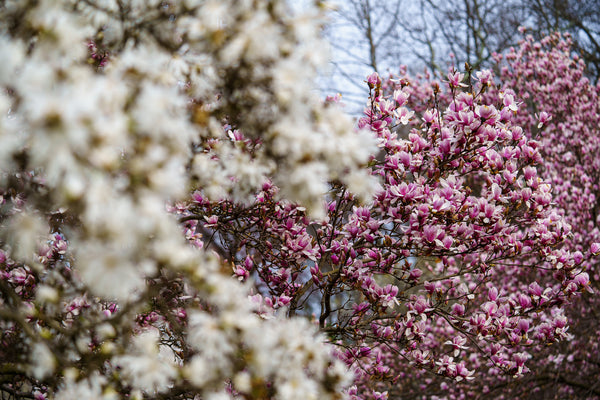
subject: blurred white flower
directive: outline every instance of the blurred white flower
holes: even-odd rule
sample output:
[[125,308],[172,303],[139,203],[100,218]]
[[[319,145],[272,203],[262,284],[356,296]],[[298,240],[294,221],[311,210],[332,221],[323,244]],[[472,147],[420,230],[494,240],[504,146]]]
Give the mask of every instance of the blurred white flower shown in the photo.
[[175,357],[172,351],[166,346],[159,345],[159,339],[160,333],[155,329],[149,329],[144,331],[134,338],[131,351],[126,355],[120,356],[113,358],[113,362],[122,368],[122,372],[126,380],[130,382],[133,387],[149,393],[160,392],[166,391],[170,386],[178,373],[174,361]]
[[56,359],[46,344],[39,342],[32,345],[30,360],[31,363],[29,367],[33,376],[37,379],[42,379],[50,375],[55,371],[56,365]]

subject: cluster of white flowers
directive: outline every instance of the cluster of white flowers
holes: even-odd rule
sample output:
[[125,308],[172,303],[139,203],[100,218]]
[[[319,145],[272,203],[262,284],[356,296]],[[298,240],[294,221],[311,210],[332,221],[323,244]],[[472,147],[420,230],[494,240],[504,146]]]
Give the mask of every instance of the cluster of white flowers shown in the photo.
[[[237,201],[247,199],[268,175],[281,189],[284,197],[304,204],[315,217],[323,214],[321,199],[327,188],[327,181],[341,179],[358,195],[367,200],[376,186],[374,179],[361,167],[376,149],[374,141],[368,133],[354,132],[352,121],[334,105],[324,106],[313,89],[317,71],[327,61],[327,45],[320,36],[324,12],[316,7],[308,8],[302,13],[293,13],[280,1],[217,0],[213,1],[164,2],[159,5],[131,2],[123,20],[113,18],[120,12],[115,2],[77,2],[77,6],[101,29],[105,43],[127,48],[131,44],[130,31],[136,30],[136,53],[119,56],[121,62],[143,76],[152,75],[169,85],[174,80],[185,85],[189,98],[193,99],[192,118],[204,138],[222,138],[224,120],[241,130],[247,137],[261,140],[261,146],[250,163],[236,146],[221,145],[208,154],[201,152],[195,155],[194,170],[200,185],[216,198],[233,195]],[[152,100],[154,108],[140,108],[146,120],[141,126],[150,126],[157,132],[165,125],[172,132],[176,130],[171,121],[163,119],[163,112],[153,112],[168,105],[163,93],[155,89],[144,97]],[[139,28],[149,23],[152,29],[144,31]],[[177,18],[164,18],[166,11]],[[218,155],[222,162],[213,162]],[[176,126],[185,132],[186,126]]]
[[96,374],[84,380],[76,381],[73,377],[69,376],[65,379],[64,388],[55,396],[55,400],[71,400],[76,399],[99,400],[118,400],[119,398],[118,394],[114,391],[105,391],[103,387],[106,382],[106,379],[100,375]]
[[[262,398],[266,392],[271,392],[276,399],[318,399],[329,396],[322,391],[324,386],[341,396],[342,389],[350,384],[352,376],[348,372],[342,362],[332,356],[331,350],[317,333],[317,329],[304,319],[288,319],[283,313],[264,318],[254,313],[256,305],[246,301],[240,301],[230,295],[237,283],[231,280],[213,286],[212,299],[220,311],[216,316],[203,311],[194,311],[189,318],[189,343],[197,352],[183,370],[183,374],[200,390],[218,389],[222,383],[222,376],[231,377],[232,388],[237,392],[249,394]],[[234,357],[235,352],[243,354],[243,364]]]
[[[183,274],[191,289],[211,311],[191,308],[188,338],[195,354],[189,363],[160,346],[161,333],[145,331],[131,340],[126,354],[113,354],[102,370],[86,372],[80,379],[62,369],[44,343],[51,335],[42,335],[32,350],[32,359],[43,353],[45,362],[35,363],[33,374],[39,379],[54,373],[66,376],[56,398],[116,398],[110,382],[120,376],[123,384],[143,393],[165,392],[188,381],[207,398],[268,389],[281,399],[334,398],[348,382],[348,375],[307,321],[281,318],[262,319],[248,302],[246,289],[221,272],[217,261],[187,245],[174,217],[165,211],[166,203],[182,197],[197,186],[210,196],[246,198],[269,177],[282,188],[282,196],[303,203],[316,217],[323,212],[322,197],[330,180],[342,180],[357,194],[367,199],[376,184],[362,167],[376,147],[371,137],[353,130],[351,120],[333,105],[323,105],[311,88],[317,68],[326,60],[319,34],[323,12],[316,6],[301,14],[290,13],[283,1],[217,0],[156,1],[126,0],[71,0],[7,1],[0,4],[0,167],[4,174],[0,183],[7,189],[5,176],[26,172],[39,176],[44,188],[27,192],[25,213],[16,215],[0,228],[16,235],[11,258],[27,263],[35,245],[30,243],[31,231],[50,232],[44,217],[58,209],[72,221],[62,228],[71,249],[68,255],[77,274],[93,295],[123,304],[148,300],[146,279],[168,272]],[[251,155],[226,140],[206,151],[201,146],[207,140],[222,138],[227,123],[260,143]],[[106,51],[108,61],[90,56],[89,43]],[[223,391],[225,381],[231,383],[232,391]],[[35,230],[22,221],[36,221]],[[124,334],[134,333],[129,324]]]
[[122,373],[125,379],[130,385],[136,389],[151,392],[166,392],[172,382],[177,376],[177,369],[175,363],[175,357],[171,349],[166,346],[160,346],[158,342],[161,334],[155,329],[144,331],[134,338],[132,348],[127,354],[113,358],[113,362],[122,369]]

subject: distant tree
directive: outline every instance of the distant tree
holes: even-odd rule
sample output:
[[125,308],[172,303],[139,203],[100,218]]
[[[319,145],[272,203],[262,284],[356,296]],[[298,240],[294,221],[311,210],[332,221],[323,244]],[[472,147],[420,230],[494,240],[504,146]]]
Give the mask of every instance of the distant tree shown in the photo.
[[[553,184],[553,197],[557,206],[564,210],[565,219],[572,227],[572,234],[567,238],[566,247],[584,253],[590,249],[597,253],[600,239],[600,95],[600,86],[594,85],[586,75],[589,61],[573,53],[574,45],[570,37],[553,34],[538,42],[528,35],[518,48],[507,53],[504,59],[501,77],[503,90],[514,90],[523,99],[525,112],[518,115],[519,124],[524,127],[526,135],[540,141],[540,149],[545,161],[539,172]],[[567,309],[573,339],[560,344],[557,348],[546,349],[533,353],[532,362],[537,366],[521,384],[508,387],[515,395],[525,398],[572,398],[585,399],[600,398],[600,383],[596,377],[600,376],[600,319],[598,297],[600,293],[600,263],[597,257],[584,257],[581,267],[588,281],[586,293]],[[537,116],[545,120],[541,129]],[[499,393],[507,388],[499,387]]]
[[330,93],[339,91],[340,85],[344,86],[344,98],[356,104],[362,109],[365,93],[364,77],[374,71],[383,72],[391,66],[395,66],[402,57],[406,48],[406,41],[402,40],[403,29],[399,22],[405,12],[404,1],[384,2],[379,2],[371,0],[350,0],[346,2],[338,2],[334,12],[330,16],[331,24],[325,29],[331,42],[333,58],[332,63],[332,68],[329,74],[332,79],[325,79],[326,83],[324,89]]
[[579,53],[586,66],[585,74],[591,77],[596,84],[600,78],[600,8],[596,0],[587,0],[578,1],[570,0],[525,0],[524,2],[530,13],[531,23],[526,25],[538,40],[544,36],[556,32],[566,32],[571,34],[572,46],[571,50]]
[[342,92],[349,102],[360,104],[360,95],[365,89],[355,88],[362,76],[373,71],[381,73],[394,72],[399,64],[407,65],[413,74],[425,70],[444,75],[449,67],[463,68],[466,62],[475,70],[493,67],[493,54],[505,52],[517,45],[522,36],[518,28],[522,26],[538,40],[556,31],[570,33],[573,41],[573,50],[579,53],[586,64],[586,74],[596,83],[600,73],[600,10],[596,1],[516,0],[472,0],[450,1],[426,0],[413,1],[399,0],[387,0],[376,2],[369,0],[354,0],[337,3],[337,11],[331,14],[333,24],[327,29],[333,41],[334,53],[332,78],[323,86]]

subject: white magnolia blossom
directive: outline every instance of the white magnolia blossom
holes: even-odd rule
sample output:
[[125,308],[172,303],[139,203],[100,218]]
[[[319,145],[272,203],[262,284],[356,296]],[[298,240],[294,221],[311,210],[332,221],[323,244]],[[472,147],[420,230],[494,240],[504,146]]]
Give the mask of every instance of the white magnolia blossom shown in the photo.
[[31,353],[33,362],[31,366],[30,365],[31,372],[36,379],[42,379],[53,373],[56,367],[56,360],[54,356],[48,347],[43,343],[34,343],[32,347]]
[[159,345],[159,332],[155,330],[147,330],[134,338],[132,347],[127,354],[113,358],[113,363],[121,368],[121,372],[125,378],[134,388],[148,392],[164,392],[168,390],[170,385],[177,376],[177,371],[175,363],[175,356],[170,348]]
[[105,390],[106,379],[98,374],[94,374],[88,378],[77,381],[71,376],[68,376],[74,374],[68,374],[66,379],[59,391],[55,396],[55,400],[71,400],[75,399],[98,400],[117,400],[119,397],[115,391]]
[[[114,399],[117,378],[139,395],[168,392],[174,386],[190,383],[203,398],[231,398],[233,394],[223,391],[224,382],[230,382],[234,391],[249,392],[268,385],[279,399],[316,399],[337,397],[351,377],[311,325],[303,319],[261,318],[247,299],[248,290],[225,273],[216,259],[188,246],[175,219],[165,207],[198,187],[210,198],[248,199],[269,177],[281,188],[281,196],[305,205],[313,216],[323,216],[322,197],[330,180],[340,180],[367,201],[377,183],[361,169],[377,146],[367,134],[354,131],[351,120],[334,105],[323,105],[311,86],[317,70],[327,60],[326,47],[319,35],[323,19],[322,10],[315,6],[302,13],[292,13],[282,1],[219,0],[215,1],[67,0],[7,1],[0,4],[0,166],[4,174],[0,184],[6,185],[8,175],[30,174],[43,189],[28,191],[26,213],[16,209],[12,218],[0,227],[4,235],[15,232],[12,258],[27,263],[48,226],[41,224],[42,215],[68,215],[63,233],[69,244],[67,269],[73,268],[73,281],[61,280],[50,271],[43,275],[73,289],[39,294],[35,307],[50,307],[44,303],[63,303],[74,319],[56,328],[58,333],[75,325],[87,330],[79,346],[65,350],[66,357],[57,360],[48,347],[63,334],[25,332],[39,339],[31,348],[32,374],[38,380],[55,373],[64,377],[55,398]],[[159,343],[168,335],[164,331],[139,332],[126,322],[149,299],[148,279],[181,274],[191,297],[200,299],[188,308],[189,322],[186,338],[193,354],[186,359]],[[78,320],[79,310],[73,294],[81,283],[94,298],[118,303],[123,312],[115,315],[98,299],[97,320]],[[76,365],[93,344],[93,331],[107,362],[77,378],[67,373],[61,362]],[[226,137],[226,130],[233,127],[258,144],[251,156]],[[90,58],[89,44],[92,40],[110,54],[107,63]],[[218,138],[209,154],[199,144]]]

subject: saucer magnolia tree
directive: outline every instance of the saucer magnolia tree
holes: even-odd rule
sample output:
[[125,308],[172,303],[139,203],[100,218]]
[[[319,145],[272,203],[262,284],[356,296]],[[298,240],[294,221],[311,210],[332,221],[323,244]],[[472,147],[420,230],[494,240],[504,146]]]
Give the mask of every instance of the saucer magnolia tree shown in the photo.
[[[552,200],[562,220],[571,226],[571,232],[565,236],[561,248],[570,253],[578,266],[570,271],[561,269],[552,273],[540,271],[539,280],[545,275],[547,279],[571,275],[583,291],[583,295],[572,299],[561,319],[570,326],[567,340],[553,346],[537,346],[532,342],[524,349],[532,369],[518,380],[488,372],[468,385],[451,386],[435,380],[424,386],[433,392],[441,387],[445,394],[453,390],[470,396],[491,395],[495,398],[599,398],[600,391],[595,378],[598,374],[598,348],[599,336],[595,297],[598,292],[598,255],[600,251],[598,204],[599,189],[597,132],[600,121],[599,95],[600,87],[592,85],[585,75],[585,65],[577,55],[572,54],[570,37],[554,34],[537,43],[528,35],[517,49],[513,49],[504,56],[496,56],[497,70],[501,72],[497,78],[489,72],[474,72],[475,83],[455,73],[448,75],[449,86],[427,74],[411,81],[403,69],[398,79],[390,79],[383,83],[384,91],[389,94],[403,87],[410,93],[408,104],[410,109],[422,115],[424,120],[431,119],[427,110],[433,103],[445,107],[455,107],[456,90],[452,86],[466,86],[480,94],[480,100],[486,109],[502,106],[510,108],[512,122],[521,127],[527,140],[535,140],[541,159],[533,168],[522,169],[524,174],[536,174],[552,186]],[[508,285],[515,285],[514,281],[505,276]],[[553,255],[545,260],[553,261]],[[463,112],[462,118],[469,118]]]
[[[580,248],[572,247],[567,239],[575,236],[561,209],[556,207],[551,177],[546,179],[544,155],[553,156],[528,130],[531,121],[520,117],[528,111],[512,90],[497,92],[491,71],[482,71],[472,78],[453,70],[443,82],[414,81],[404,76],[384,82],[376,73],[367,78],[371,96],[358,127],[371,131],[380,144],[368,167],[381,184],[373,200],[362,206],[344,184],[333,180],[325,200],[327,215],[324,220],[310,220],[302,206],[277,200],[278,187],[267,181],[250,206],[226,200],[213,202],[199,190],[190,202],[179,210],[190,239],[228,261],[237,279],[254,283],[256,294],[253,298],[267,309],[283,309],[289,315],[305,315],[314,320],[355,375],[355,385],[347,392],[351,398],[457,398],[485,394],[535,368],[529,361],[540,348],[572,339],[563,307],[590,288],[587,259],[598,252],[598,243]],[[232,130],[230,140],[252,153],[252,142],[240,131]],[[540,114],[534,121],[540,130],[548,121],[548,114]]]

